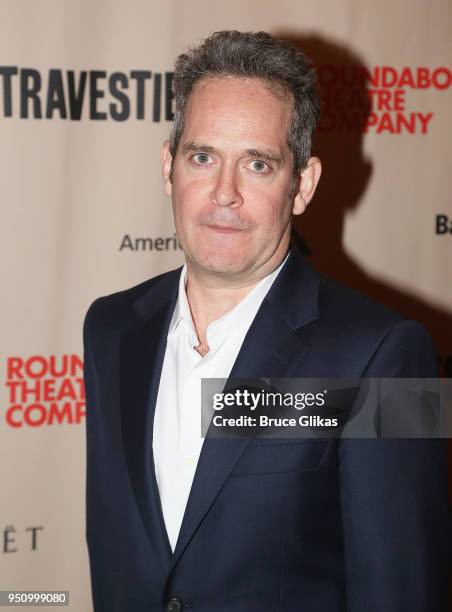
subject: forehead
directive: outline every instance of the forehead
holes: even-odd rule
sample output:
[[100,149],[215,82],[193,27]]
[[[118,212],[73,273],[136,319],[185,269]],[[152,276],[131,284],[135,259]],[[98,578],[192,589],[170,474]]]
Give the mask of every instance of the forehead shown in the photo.
[[289,96],[283,92],[282,88],[277,90],[258,78],[242,78],[231,76],[206,77],[196,83],[191,93],[186,110],[182,141],[196,140],[212,144],[208,141],[217,138],[233,143],[244,144],[246,140],[251,147],[258,143],[270,146],[277,146],[282,150],[287,148],[287,138],[292,109],[292,102]]

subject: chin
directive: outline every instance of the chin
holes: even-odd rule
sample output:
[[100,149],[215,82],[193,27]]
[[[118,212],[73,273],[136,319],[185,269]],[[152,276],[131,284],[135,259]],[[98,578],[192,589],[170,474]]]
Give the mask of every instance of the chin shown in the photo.
[[242,261],[244,260],[238,256],[229,256],[223,253],[218,252],[207,257],[195,257],[194,260],[198,267],[210,273],[221,275],[221,274],[228,275],[238,274],[248,269],[247,262]]

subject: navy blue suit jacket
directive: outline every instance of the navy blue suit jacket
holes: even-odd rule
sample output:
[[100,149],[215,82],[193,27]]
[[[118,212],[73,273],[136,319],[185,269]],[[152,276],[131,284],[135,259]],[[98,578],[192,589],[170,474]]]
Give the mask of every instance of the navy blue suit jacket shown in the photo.
[[[87,537],[95,612],[160,612],[167,609],[209,612],[446,612],[449,522],[444,441],[428,439],[309,439],[241,438],[205,439],[176,547],[172,555],[164,524],[154,470],[152,451],[153,419],[169,324],[177,297],[180,269],[146,281],[131,289],[96,300],[89,309],[84,327],[87,410]],[[230,374],[235,377],[436,377],[435,353],[428,334],[420,324],[403,318],[384,307],[317,274],[296,252],[292,253],[260,307]]]

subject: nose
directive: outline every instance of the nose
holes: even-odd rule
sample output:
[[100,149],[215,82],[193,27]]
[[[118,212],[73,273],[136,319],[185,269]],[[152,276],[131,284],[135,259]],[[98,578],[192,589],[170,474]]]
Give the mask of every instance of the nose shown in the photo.
[[237,207],[243,205],[243,200],[237,183],[238,179],[235,167],[224,164],[219,170],[215,178],[215,183],[211,192],[210,198],[213,203],[219,206],[230,206]]

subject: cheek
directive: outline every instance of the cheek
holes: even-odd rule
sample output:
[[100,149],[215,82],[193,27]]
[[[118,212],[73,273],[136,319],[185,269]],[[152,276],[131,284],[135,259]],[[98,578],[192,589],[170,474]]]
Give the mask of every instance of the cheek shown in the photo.
[[289,194],[289,182],[285,176],[281,176],[272,181],[267,181],[263,179],[261,182],[257,180],[248,184],[243,192],[246,193],[245,202],[248,201],[253,210],[253,214],[260,224],[273,225],[286,224],[291,215],[291,208]]
[[258,223],[259,226],[267,231],[274,232],[278,229],[285,227],[289,221],[291,216],[291,209],[288,202],[281,201],[280,197],[276,197],[273,199],[269,198],[267,193],[265,198],[263,193],[262,198],[256,200],[256,205],[254,209],[253,214]]
[[183,186],[173,187],[173,196],[172,198],[174,214],[176,222],[184,224],[190,223],[196,216],[203,204],[208,198],[205,193],[205,186],[201,185],[199,181],[191,181]]

